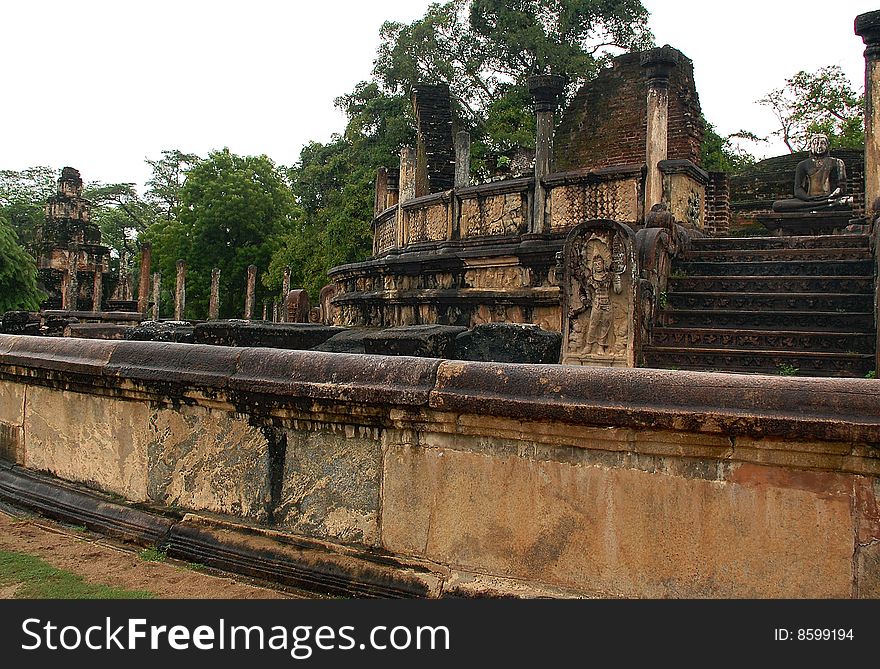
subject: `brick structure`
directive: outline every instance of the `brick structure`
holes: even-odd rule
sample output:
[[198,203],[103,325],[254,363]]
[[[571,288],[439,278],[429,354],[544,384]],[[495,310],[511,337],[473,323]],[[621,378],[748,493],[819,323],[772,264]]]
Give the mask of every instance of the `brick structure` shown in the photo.
[[[615,58],[611,67],[601,71],[597,78],[582,87],[570,105],[557,129],[555,140],[555,171],[562,171],[585,168],[594,169],[626,164],[645,163],[647,101],[648,84],[640,63],[641,53],[632,53]],[[703,138],[699,99],[695,86],[692,61],[679,52],[679,63],[670,73],[668,120],[668,160],[687,159],[700,166],[700,148]]]
[[711,236],[720,236],[728,233],[730,225],[730,182],[727,174],[723,172],[709,172],[709,180],[706,186],[706,194],[704,228],[704,233]]
[[454,186],[455,160],[453,144],[453,129],[449,88],[447,84],[420,84],[415,87],[413,94],[413,105],[418,132],[416,182],[416,197],[450,189]]

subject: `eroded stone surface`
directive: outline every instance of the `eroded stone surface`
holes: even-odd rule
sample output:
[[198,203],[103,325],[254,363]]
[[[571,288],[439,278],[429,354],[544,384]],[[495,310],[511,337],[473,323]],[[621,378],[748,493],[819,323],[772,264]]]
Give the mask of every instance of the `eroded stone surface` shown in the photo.
[[134,502],[147,501],[148,462],[146,446],[149,440],[149,409],[146,403],[127,401],[67,391],[60,392],[32,385],[28,390],[25,423],[26,439],[24,461],[28,468],[52,473],[58,477],[121,495]]
[[379,478],[381,470],[381,448],[376,430],[351,426],[328,425],[322,431],[286,430],[287,443],[281,499],[276,515],[279,525],[298,533],[349,543],[378,545]]
[[185,407],[178,411],[171,409],[160,410],[151,416],[149,427],[149,496],[152,501],[170,506],[194,510],[204,510],[263,520],[267,518],[270,495],[268,442],[262,431],[250,425],[246,417],[199,407]]

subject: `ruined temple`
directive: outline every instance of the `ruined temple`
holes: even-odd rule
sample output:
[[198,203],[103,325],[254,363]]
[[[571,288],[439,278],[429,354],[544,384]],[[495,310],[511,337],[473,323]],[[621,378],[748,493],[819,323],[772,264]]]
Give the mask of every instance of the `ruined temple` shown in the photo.
[[44,309],[86,310],[99,311],[104,299],[104,282],[109,270],[110,249],[101,244],[101,234],[97,225],[90,221],[91,202],[82,197],[83,182],[79,172],[71,167],[64,167],[58,182],[57,193],[49,199],[46,206],[44,224],[37,230],[36,245],[38,255],[39,285],[49,296],[42,305]]

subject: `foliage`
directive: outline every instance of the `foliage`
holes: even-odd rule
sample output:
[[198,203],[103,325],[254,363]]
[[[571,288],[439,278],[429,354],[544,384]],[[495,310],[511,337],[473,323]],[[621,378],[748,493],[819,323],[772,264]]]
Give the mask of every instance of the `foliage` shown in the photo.
[[153,598],[153,594],[147,591],[122,589],[99,584],[88,583],[80,576],[54,567],[35,556],[23,553],[10,551],[0,551],[0,586],[18,585],[14,596],[18,599],[144,599]]
[[186,181],[180,191],[180,201],[176,218],[162,219],[147,230],[144,238],[152,243],[156,261],[168,288],[176,275],[176,261],[181,258],[187,262],[187,317],[204,317],[207,313],[212,267],[221,269],[221,317],[238,317],[243,313],[247,267],[252,264],[265,269],[281,238],[290,231],[296,206],[284,173],[267,156],[239,156],[224,149],[212,153],[188,171]]
[[534,121],[525,84],[529,75],[551,73],[568,78],[566,100],[586,81],[594,77],[601,64],[612,54],[649,47],[653,39],[647,27],[648,13],[639,0],[456,0],[430,6],[425,16],[409,24],[386,22],[380,32],[381,43],[373,71],[374,78],[388,93],[409,96],[416,83],[447,83],[450,87],[456,126],[471,133],[476,172],[488,177],[503,157],[510,159],[521,149],[533,149]]
[[56,192],[58,171],[48,167],[42,166],[28,168],[21,171],[6,170],[0,171],[0,214],[4,215],[15,231],[21,244],[33,254],[36,230],[41,226],[44,219],[46,200]]
[[162,158],[154,160],[150,159],[145,160],[152,169],[152,174],[146,183],[147,189],[145,195],[145,200],[152,205],[158,217],[167,220],[173,219],[180,205],[180,192],[185,182],[188,171],[198,163],[201,159],[198,155],[181,151],[176,149],[162,151]]
[[13,310],[37,310],[41,301],[47,297],[37,287],[36,280],[37,272],[35,260],[18,242],[16,233],[0,212],[0,314]]
[[380,167],[395,167],[400,149],[414,140],[410,105],[403,96],[384,94],[377,84],[361,82],[351,94],[338,98],[335,103],[348,117],[345,133],[325,144],[313,142],[303,148],[298,162],[289,171],[290,183],[299,206],[292,229],[280,240],[263,283],[274,292],[280,288],[285,265],[292,267],[291,286],[306,288],[314,301],[328,280],[325,272],[332,267],[364,259],[371,252],[374,184],[376,169]]
[[755,157],[736,144],[734,139],[743,139],[755,142],[764,141],[752,133],[743,130],[726,136],[720,136],[714,126],[703,117],[703,121],[705,130],[703,143],[701,147],[701,160],[703,168],[708,171],[730,172],[736,172],[756,162]]
[[771,91],[757,103],[770,107],[780,124],[780,129],[772,133],[781,137],[791,153],[806,149],[809,136],[816,133],[826,134],[834,148],[861,148],[864,144],[863,110],[864,96],[857,93],[839,66],[824,66],[813,73],[802,71],[787,79],[784,87]]

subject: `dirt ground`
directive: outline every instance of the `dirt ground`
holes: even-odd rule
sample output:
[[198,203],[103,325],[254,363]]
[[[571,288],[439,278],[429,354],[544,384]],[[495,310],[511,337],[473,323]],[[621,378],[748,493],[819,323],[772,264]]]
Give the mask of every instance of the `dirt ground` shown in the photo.
[[[196,571],[183,563],[168,559],[164,562],[148,562],[137,556],[141,548],[109,540],[99,535],[58,524],[43,518],[20,513],[16,509],[0,508],[0,550],[20,552],[39,557],[54,567],[80,575],[87,581],[130,590],[147,590],[162,599],[259,599],[294,598],[302,595],[273,589],[215,572]],[[13,598],[18,585],[0,586],[0,599]]]

